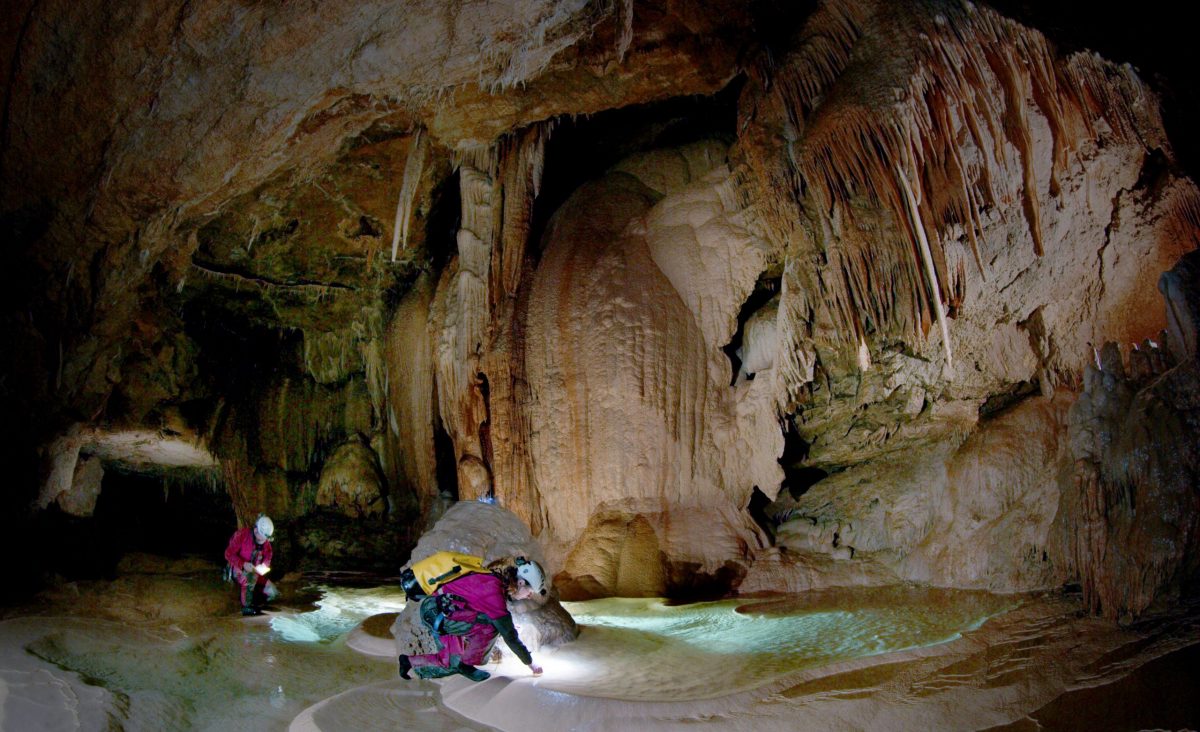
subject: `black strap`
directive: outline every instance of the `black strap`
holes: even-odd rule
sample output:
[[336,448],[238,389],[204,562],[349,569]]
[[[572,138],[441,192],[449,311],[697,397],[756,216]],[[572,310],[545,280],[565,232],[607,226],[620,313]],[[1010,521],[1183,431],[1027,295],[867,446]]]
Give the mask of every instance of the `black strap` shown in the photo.
[[441,575],[432,578],[428,581],[432,585],[440,585],[444,580],[461,572],[462,570],[461,566],[456,565]]

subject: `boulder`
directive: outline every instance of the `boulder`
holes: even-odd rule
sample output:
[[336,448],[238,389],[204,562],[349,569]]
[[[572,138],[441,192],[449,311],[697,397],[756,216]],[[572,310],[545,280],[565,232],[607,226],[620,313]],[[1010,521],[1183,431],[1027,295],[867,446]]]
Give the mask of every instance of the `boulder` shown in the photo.
[[[465,501],[452,505],[434,526],[421,537],[405,565],[443,551],[452,551],[482,556],[487,563],[508,556],[522,556],[544,564],[542,551],[524,524],[510,511],[485,502]],[[531,651],[563,644],[576,638],[579,630],[573,619],[560,603],[558,593],[547,575],[547,595],[508,604],[521,639]],[[432,634],[421,622],[418,611],[419,603],[409,602],[390,627],[398,656],[431,653],[437,650]],[[496,648],[505,646],[501,641]]]
[[384,480],[380,471],[377,457],[368,445],[360,439],[354,439],[339,446],[325,463],[322,469],[316,496],[316,505],[330,508],[351,517],[381,516],[386,509]]

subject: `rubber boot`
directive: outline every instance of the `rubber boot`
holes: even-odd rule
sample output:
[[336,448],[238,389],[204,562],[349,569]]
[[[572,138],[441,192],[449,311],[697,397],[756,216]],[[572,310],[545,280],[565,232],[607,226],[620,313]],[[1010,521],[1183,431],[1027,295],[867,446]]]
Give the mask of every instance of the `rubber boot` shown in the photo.
[[443,678],[455,674],[457,670],[435,665],[426,665],[414,667],[414,671],[421,679],[430,679]]
[[399,677],[408,680],[412,679],[408,672],[413,668],[407,655],[400,655],[398,658]]
[[475,682],[480,682],[490,677],[490,673],[469,664],[464,663],[460,661],[454,669],[458,673]]
[[241,610],[242,616],[258,616],[263,614],[262,610],[252,606],[244,606]]

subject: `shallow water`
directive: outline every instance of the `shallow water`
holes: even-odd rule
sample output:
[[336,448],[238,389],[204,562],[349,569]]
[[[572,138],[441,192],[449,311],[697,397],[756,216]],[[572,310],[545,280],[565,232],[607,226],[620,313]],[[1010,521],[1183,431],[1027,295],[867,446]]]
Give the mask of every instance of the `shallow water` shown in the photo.
[[[0,729],[106,729],[282,729],[309,706],[357,687],[393,682],[406,693],[387,693],[388,706],[414,704],[410,717],[451,722],[455,719],[438,707],[432,685],[400,685],[393,660],[367,657],[345,646],[345,635],[368,616],[401,609],[404,596],[394,588],[323,587],[315,609],[284,610],[265,618],[213,617],[141,624],[78,616],[87,609],[76,606],[72,617],[16,617],[0,623]],[[795,671],[843,660],[947,641],[1014,605],[1014,599],[978,593],[874,589],[758,601],[732,600],[671,607],[657,599],[612,599],[565,604],[583,628],[578,642],[537,655],[547,673],[535,681],[521,665],[489,667],[499,676],[528,679],[542,689],[623,700],[700,700],[758,687]]]
[[964,591],[882,588],[827,591],[803,597],[749,601],[744,599],[671,606],[658,599],[609,599],[563,604],[582,626],[579,640],[555,651],[545,659],[546,675],[539,682],[540,686],[580,695],[644,701],[708,699],[758,687],[795,672],[845,660],[920,647],[952,640],[1017,604],[1014,598]]
[[[324,589],[316,610],[307,612],[281,611],[273,616],[200,618],[168,623],[142,624],[87,617],[18,617],[0,623],[0,729],[41,729],[76,729],[70,709],[77,706],[81,688],[99,687],[99,702],[88,706],[81,729],[116,727],[135,730],[246,730],[283,729],[307,706],[346,689],[390,678],[394,667],[346,649],[341,637],[368,615],[397,608],[404,598],[392,590]],[[42,683],[29,684],[30,673]]]

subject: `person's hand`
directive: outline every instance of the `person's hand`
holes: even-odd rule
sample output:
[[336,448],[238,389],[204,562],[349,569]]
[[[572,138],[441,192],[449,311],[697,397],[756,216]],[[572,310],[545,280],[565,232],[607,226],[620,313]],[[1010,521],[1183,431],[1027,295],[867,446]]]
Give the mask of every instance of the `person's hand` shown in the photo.
[[244,562],[242,566],[242,570],[247,573],[252,573],[254,570],[254,565],[249,562]]
[[543,668],[535,663],[530,663],[529,667],[533,676],[537,677],[543,675]]

